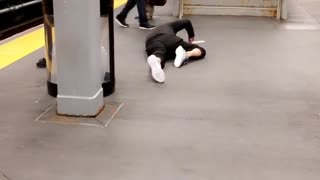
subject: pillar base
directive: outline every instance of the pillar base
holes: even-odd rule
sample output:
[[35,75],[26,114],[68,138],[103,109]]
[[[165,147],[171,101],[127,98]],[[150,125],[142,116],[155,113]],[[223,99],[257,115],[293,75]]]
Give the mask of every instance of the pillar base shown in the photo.
[[61,115],[74,116],[93,117],[97,116],[102,109],[103,107],[104,102],[103,97],[103,90],[101,87],[94,95],[90,97],[82,96],[57,95],[57,114]]
[[[103,96],[105,97],[111,95],[115,90],[115,82],[110,79],[110,74],[106,72],[104,82],[102,84],[103,92]],[[47,81],[47,90],[49,95],[53,97],[57,97],[58,93],[58,85],[49,81]]]

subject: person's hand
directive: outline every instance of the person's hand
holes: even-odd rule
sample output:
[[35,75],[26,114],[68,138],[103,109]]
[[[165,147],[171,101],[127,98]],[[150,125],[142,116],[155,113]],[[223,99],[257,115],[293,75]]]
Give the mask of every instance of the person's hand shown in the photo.
[[189,43],[192,43],[195,39],[195,37],[191,37],[193,38],[189,38]]

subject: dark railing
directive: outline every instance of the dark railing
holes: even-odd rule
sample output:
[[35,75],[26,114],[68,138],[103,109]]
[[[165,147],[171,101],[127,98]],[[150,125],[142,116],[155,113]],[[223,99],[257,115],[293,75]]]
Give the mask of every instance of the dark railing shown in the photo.
[[4,39],[10,36],[25,30],[33,26],[41,24],[43,21],[42,11],[41,0],[0,0],[0,40]]

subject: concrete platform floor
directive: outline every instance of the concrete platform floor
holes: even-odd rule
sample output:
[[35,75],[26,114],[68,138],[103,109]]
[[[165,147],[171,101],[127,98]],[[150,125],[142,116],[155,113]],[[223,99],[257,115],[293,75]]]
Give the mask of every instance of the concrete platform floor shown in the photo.
[[[35,68],[35,62],[44,55],[42,49],[32,54],[20,61],[0,71],[0,178],[14,180],[89,180],[139,180],[143,179],[162,180],[269,180],[318,180],[320,176],[320,60],[320,30],[290,30],[283,28],[283,24],[269,18],[196,16],[188,17],[193,21],[198,39],[203,39],[207,41],[203,46],[209,51],[206,59],[188,64],[179,69],[174,68],[171,62],[167,63],[165,70],[167,79],[165,84],[156,84],[151,80],[144,52],[144,40],[146,32],[138,29],[132,13],[129,19],[132,28],[123,29],[116,26],[116,91],[112,96],[105,98],[106,102],[122,102],[124,106],[107,128],[103,128],[34,122],[33,120],[56,101],[46,94],[46,70]],[[159,24],[174,18],[168,17],[157,17],[154,23]]]

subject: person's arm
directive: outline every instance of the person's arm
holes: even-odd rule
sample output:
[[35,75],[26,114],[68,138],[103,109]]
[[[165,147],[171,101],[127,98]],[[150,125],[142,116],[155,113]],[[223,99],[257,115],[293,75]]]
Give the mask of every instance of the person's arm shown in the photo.
[[184,29],[186,29],[187,32],[189,37],[189,41],[194,39],[194,35],[195,36],[193,27],[191,21],[187,19],[181,19],[183,20],[179,20],[171,23],[171,27],[174,29],[175,33],[176,33]]

